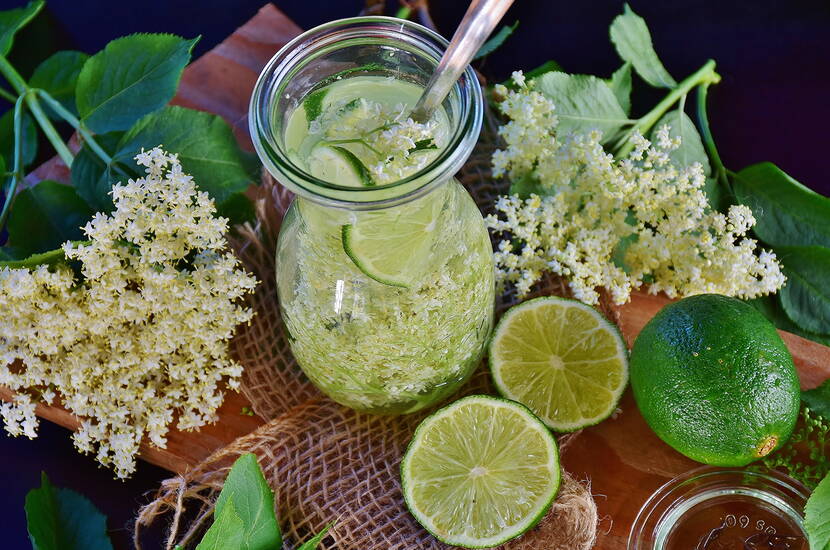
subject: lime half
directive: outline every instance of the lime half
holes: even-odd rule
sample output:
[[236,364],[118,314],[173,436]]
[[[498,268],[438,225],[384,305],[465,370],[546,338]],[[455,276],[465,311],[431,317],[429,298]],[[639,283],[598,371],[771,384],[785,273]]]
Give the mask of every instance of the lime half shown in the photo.
[[549,509],[558,491],[561,477],[557,445],[551,432],[526,408],[518,403],[488,396],[475,395],[459,400],[438,411],[423,421],[416,430],[401,464],[402,489],[408,508],[418,522],[434,536],[447,544],[472,548],[494,547],[522,534],[537,524]]
[[502,395],[524,404],[552,429],[562,432],[572,431],[599,423],[613,413],[628,381],[627,351],[618,329],[593,308],[578,301],[556,297],[545,297],[528,301],[513,307],[503,316],[491,340],[489,351],[490,366],[495,384]]
[[438,223],[444,201],[430,195],[415,203],[394,209],[360,213],[355,223],[342,226],[341,234],[344,251],[361,271],[371,278],[385,284],[402,287],[409,287],[425,273],[430,271],[434,259],[435,245],[439,231]]

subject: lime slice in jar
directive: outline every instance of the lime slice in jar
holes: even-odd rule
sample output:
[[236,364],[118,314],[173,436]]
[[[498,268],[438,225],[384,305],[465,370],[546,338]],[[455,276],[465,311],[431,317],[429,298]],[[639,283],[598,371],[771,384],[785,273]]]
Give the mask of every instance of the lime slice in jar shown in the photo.
[[307,161],[310,173],[316,178],[336,185],[353,187],[374,186],[375,182],[369,170],[357,156],[345,147],[333,145],[319,145],[312,150]]
[[525,407],[515,402],[483,395],[475,395],[457,401],[433,414],[419,425],[409,445],[401,465],[402,489],[407,506],[417,521],[435,537],[447,544],[472,548],[495,547],[522,534],[537,524],[550,508],[559,488],[561,472],[556,441],[546,426]]
[[595,309],[575,300],[551,296],[529,300],[508,310],[497,326],[489,347],[489,362],[495,385],[502,396],[522,403],[532,410],[545,424],[556,431],[569,432],[599,423],[614,412],[628,381],[628,353],[618,329]]
[[359,214],[354,223],[341,226],[341,236],[344,251],[365,275],[384,284],[406,288],[410,287],[432,268],[438,253],[435,249],[440,229],[439,222],[443,205],[442,192],[432,193],[413,204],[400,207],[387,211],[364,212]]

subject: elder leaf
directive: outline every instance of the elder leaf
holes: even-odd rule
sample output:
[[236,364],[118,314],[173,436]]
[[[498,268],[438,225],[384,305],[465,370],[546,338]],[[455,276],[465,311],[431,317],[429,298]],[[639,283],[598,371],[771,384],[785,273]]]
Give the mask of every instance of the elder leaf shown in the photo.
[[[77,116],[77,110],[75,98],[75,92],[78,78],[83,67],[89,56],[83,52],[73,51],[60,51],[43,61],[34,71],[29,81],[31,87],[45,90],[65,108]],[[56,114],[47,106],[43,106],[52,118],[58,118]]]
[[595,129],[600,130],[606,139],[610,139],[628,120],[614,93],[606,83],[595,76],[583,75],[571,75],[560,72],[548,72],[533,80],[534,88],[547,97],[554,103],[559,121],[558,132],[574,131],[582,133]]
[[807,533],[810,546],[810,550],[830,550],[830,474],[828,474],[818,485],[809,498],[805,507],[805,529]]
[[630,114],[631,102],[630,98],[632,86],[631,73],[631,63],[626,62],[618,70],[614,72],[608,84],[626,115]]
[[33,0],[23,7],[0,12],[0,55],[6,56],[12,48],[14,34],[25,26],[38,14],[45,4],[44,0]]
[[77,107],[83,123],[96,134],[119,130],[126,130],[142,117],[163,107],[174,96],[182,73],[190,58],[191,51],[198,39],[187,40],[171,34],[132,34],[112,41],[102,50],[87,60],[79,74],[76,90]]
[[751,208],[757,220],[754,231],[761,240],[773,246],[803,246],[816,245],[830,247],[830,199],[811,190],[798,182],[772,163],[764,162],[743,169],[732,178],[732,185],[737,201]]
[[638,15],[626,4],[624,8],[624,13],[616,17],[610,26],[610,37],[618,53],[623,60],[631,63],[639,75],[650,85],[657,87],[673,88],[678,84],[664,67],[654,49],[650,33],[644,19]]
[[274,495],[267,483],[255,455],[248,452],[237,459],[227,477],[223,488],[216,503],[215,514],[217,523],[227,508],[235,504],[235,511],[242,523],[242,536],[239,545],[232,547],[241,550],[268,550],[281,547],[282,540],[274,509]]
[[814,413],[829,421],[830,419],[830,379],[812,390],[802,391],[801,397],[805,405]]
[[17,197],[8,222],[9,243],[13,248],[17,257],[20,258],[57,249],[66,241],[82,240],[84,235],[81,229],[91,217],[93,213],[72,187],[49,180],[43,180],[33,187],[24,190]]
[[[220,514],[215,512],[215,521],[208,530],[200,543],[197,545],[196,550],[238,550],[243,548],[244,532],[244,525],[242,520],[236,510],[232,499],[228,499]],[[279,545],[273,548],[280,548]]]
[[316,550],[319,545],[323,540],[331,528],[335,524],[330,523],[319,533],[301,545],[297,550]]
[[[14,170],[14,149],[15,145],[14,132],[14,109],[10,109],[0,117],[0,154],[4,158],[7,170]],[[37,128],[32,118],[29,114],[24,112],[22,116],[22,145],[23,150],[22,159],[24,167],[29,165],[35,160],[38,147],[38,143]]]
[[472,59],[475,60],[482,58],[492,53],[502,45],[513,33],[519,24],[519,20],[510,25],[504,25],[481,46]]
[[112,550],[112,545],[106,529],[106,518],[87,498],[72,490],[52,486],[47,476],[43,472],[41,488],[30,490],[26,496],[25,503],[25,511],[29,536],[34,550]]
[[776,247],[775,250],[784,267],[784,272],[787,277],[787,282],[780,292],[781,302],[786,313],[794,322],[804,330],[824,335],[830,334],[830,249],[818,246],[803,246],[799,247]]

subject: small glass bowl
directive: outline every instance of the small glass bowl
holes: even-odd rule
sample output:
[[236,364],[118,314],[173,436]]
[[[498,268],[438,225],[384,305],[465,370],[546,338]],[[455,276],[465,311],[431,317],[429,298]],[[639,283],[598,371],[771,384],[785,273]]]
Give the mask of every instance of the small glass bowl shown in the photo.
[[743,470],[726,470],[703,467],[678,476],[660,487],[642,506],[632,526],[627,545],[627,550],[715,550],[723,548],[791,550],[804,550],[808,548],[803,525],[803,510],[810,492],[796,480],[775,471],[760,472]]

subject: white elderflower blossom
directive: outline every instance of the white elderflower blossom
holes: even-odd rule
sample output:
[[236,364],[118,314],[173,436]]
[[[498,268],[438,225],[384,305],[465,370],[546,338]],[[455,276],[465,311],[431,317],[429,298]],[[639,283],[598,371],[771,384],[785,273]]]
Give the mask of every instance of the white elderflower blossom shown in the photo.
[[80,452],[95,453],[101,463],[112,467],[120,478],[133,473],[139,445],[143,438],[162,448],[175,415],[179,429],[194,429],[216,420],[216,411],[224,399],[222,384],[237,388],[242,367],[228,356],[227,343],[238,324],[248,322],[254,313],[240,303],[242,296],[253,291],[256,279],[239,267],[239,262],[226,246],[227,219],[215,217],[214,203],[182,170],[178,158],[157,148],[137,155],[136,162],[146,168],[146,177],[113,187],[114,212],[110,215],[98,214],[83,228],[89,242],[63,245],[65,257],[78,263],[83,279],[77,279],[70,266],[0,269],[0,295],[5,307],[0,322],[0,383],[17,392],[14,401],[0,406],[6,430],[13,435],[36,436],[35,401],[51,402],[59,394],[63,405],[83,421],[73,440]]
[[626,158],[616,159],[601,146],[601,133],[595,131],[584,135],[558,135],[554,104],[514,75],[518,90],[497,86],[496,93],[503,99],[498,107],[510,119],[499,131],[507,146],[493,154],[493,175],[508,177],[513,183],[533,183],[540,194],[523,200],[516,196],[500,197],[495,204],[497,215],[488,216],[488,227],[506,236],[495,253],[499,282],[514,284],[519,294],[524,296],[547,270],[566,277],[576,299],[593,304],[599,300],[598,288],[606,287],[615,303],[625,303],[633,290],[647,283],[651,293],[665,292],[672,297],[704,293],[717,293],[749,299],[777,291],[786,282],[774,253],[757,249],[757,242],[746,235],[756,221],[747,206],[731,206],[725,214],[710,209],[704,190],[705,176],[700,163],[678,168],[670,161],[670,153],[680,146],[680,137],[671,138],[668,125],[658,129],[654,144],[637,132],[630,138],[634,148]]

